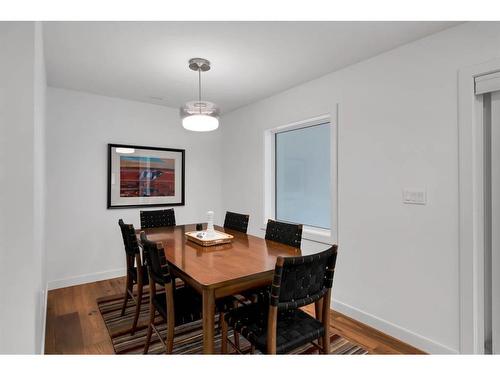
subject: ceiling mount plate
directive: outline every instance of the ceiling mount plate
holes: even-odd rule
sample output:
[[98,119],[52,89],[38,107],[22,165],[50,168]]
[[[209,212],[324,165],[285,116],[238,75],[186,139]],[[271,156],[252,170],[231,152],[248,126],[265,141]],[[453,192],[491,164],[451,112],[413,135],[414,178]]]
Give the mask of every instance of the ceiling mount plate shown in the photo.
[[210,70],[210,63],[211,62],[206,59],[202,58],[191,58],[189,61],[189,68],[194,71],[200,71],[204,72]]

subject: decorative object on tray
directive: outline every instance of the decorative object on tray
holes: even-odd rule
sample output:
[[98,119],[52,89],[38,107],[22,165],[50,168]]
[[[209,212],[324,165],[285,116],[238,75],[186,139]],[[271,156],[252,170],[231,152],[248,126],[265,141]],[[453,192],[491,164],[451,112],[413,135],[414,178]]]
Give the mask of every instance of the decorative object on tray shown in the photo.
[[207,227],[206,231],[199,230],[201,224],[196,224],[197,231],[187,232],[185,234],[188,239],[199,244],[203,246],[211,246],[223,244],[230,243],[234,236],[221,232],[215,230],[213,222],[214,216],[214,211],[207,211]]
[[176,149],[112,144],[108,144],[108,191],[107,208],[122,208],[156,206],[171,206],[184,205],[184,190],[185,150]]
[[209,239],[214,238],[214,236],[215,232],[213,223],[214,213],[213,211],[208,211],[207,214],[207,223],[206,238]]

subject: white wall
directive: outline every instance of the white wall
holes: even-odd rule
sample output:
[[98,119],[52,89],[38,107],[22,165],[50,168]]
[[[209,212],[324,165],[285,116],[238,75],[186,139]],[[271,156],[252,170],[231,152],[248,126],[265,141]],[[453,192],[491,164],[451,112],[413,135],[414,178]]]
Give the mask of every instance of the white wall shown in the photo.
[[0,262],[2,268],[0,278],[0,353],[40,353],[43,339],[44,284],[43,265],[43,248],[42,244],[44,211],[43,204],[43,183],[44,177],[43,162],[44,104],[45,72],[42,52],[41,25],[33,22],[0,22],[0,124],[1,128],[0,143]]
[[121,218],[139,228],[139,209],[106,209],[107,175],[107,143],[113,143],[179,148],[186,150],[186,205],[174,207],[177,224],[206,221],[206,211],[215,209],[217,222],[221,220],[221,206],[220,132],[204,133],[188,132],[182,128],[177,109],[48,87],[47,124],[47,277],[49,283],[49,289],[117,276],[124,275],[125,260],[122,240],[117,222]]
[[[339,216],[338,231],[339,255],[333,295],[335,308],[425,350],[435,353],[451,353],[459,350],[458,249],[458,142],[457,119],[457,73],[460,68],[500,56],[500,23],[467,23],[401,47],[227,114],[222,118],[223,185],[223,209],[249,213],[251,217],[249,231],[262,236],[264,189],[263,174],[264,130],[330,112],[339,103],[338,144],[338,160]],[[402,187],[426,187],[428,203],[424,206],[402,205]],[[303,248],[324,249],[325,245],[304,241]]]

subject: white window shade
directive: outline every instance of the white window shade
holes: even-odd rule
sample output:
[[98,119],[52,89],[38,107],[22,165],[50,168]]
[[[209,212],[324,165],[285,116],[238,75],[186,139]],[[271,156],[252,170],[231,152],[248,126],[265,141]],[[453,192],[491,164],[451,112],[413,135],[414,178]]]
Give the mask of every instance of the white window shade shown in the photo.
[[329,122],[312,126],[276,133],[275,155],[276,211],[276,220],[302,224],[312,227],[327,229],[331,228],[331,154],[330,147],[331,141]]
[[475,80],[475,94],[478,95],[482,94],[496,91],[500,91],[500,72],[492,73],[476,77]]

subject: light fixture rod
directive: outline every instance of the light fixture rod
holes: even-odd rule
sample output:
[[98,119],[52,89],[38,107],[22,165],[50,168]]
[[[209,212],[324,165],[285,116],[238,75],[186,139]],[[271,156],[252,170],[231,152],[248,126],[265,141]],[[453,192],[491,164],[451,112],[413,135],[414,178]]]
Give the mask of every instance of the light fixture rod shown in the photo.
[[199,77],[199,110],[200,114],[202,113],[201,104],[201,69],[198,69]]
[[182,121],[182,125],[185,129],[193,131],[211,131],[217,129],[219,126],[219,121],[220,109],[213,103],[202,100],[202,90],[201,73],[210,70],[210,61],[202,58],[193,58],[189,60],[189,69],[198,73],[198,100],[188,102],[180,108],[180,114]]

